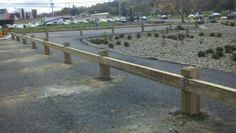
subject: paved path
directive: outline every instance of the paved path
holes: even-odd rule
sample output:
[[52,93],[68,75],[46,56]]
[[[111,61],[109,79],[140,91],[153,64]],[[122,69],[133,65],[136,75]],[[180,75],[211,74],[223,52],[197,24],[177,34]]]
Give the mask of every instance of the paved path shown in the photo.
[[[29,45],[25,45],[8,40],[10,41],[0,41],[0,133],[21,132],[27,133],[34,132],[70,132],[74,133],[81,132],[98,133],[96,132],[109,133],[132,132],[149,133],[162,132],[160,133],[177,132],[236,132],[236,108],[220,102],[202,97],[201,101],[203,114],[199,117],[190,117],[179,114],[180,104],[180,92],[176,89],[147,79],[114,69],[112,69],[113,80],[105,82],[97,80],[98,74],[98,64],[92,63],[77,57],[72,57],[73,65],[67,65],[63,64],[63,54],[53,49],[51,56],[46,56],[42,54],[42,47],[39,45],[37,50],[32,50]],[[179,72],[183,65],[134,57],[117,53],[111,52],[111,56],[117,58],[177,73]],[[50,40],[61,43],[69,40],[73,47],[97,53],[98,49],[83,44],[79,40],[78,32],[66,32],[69,36],[62,36],[65,34],[59,33],[51,34]],[[233,74],[204,69],[202,73],[202,78],[230,86],[235,86],[235,75]],[[94,31],[89,31],[94,35],[99,34]],[[223,78],[229,78],[232,77],[229,81]]]

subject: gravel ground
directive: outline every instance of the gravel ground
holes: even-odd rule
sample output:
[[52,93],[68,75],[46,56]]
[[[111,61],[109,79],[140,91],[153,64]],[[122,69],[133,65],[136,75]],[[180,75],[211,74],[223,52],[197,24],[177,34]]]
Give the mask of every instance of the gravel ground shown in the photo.
[[[214,50],[217,47],[223,47],[226,45],[235,45],[236,27],[225,26],[220,24],[209,24],[205,25],[204,24],[202,29],[193,30],[189,30],[189,34],[194,36],[194,38],[187,38],[183,41],[177,41],[170,39],[163,39],[162,37],[156,38],[153,33],[151,37],[147,37],[147,33],[143,33],[141,38],[137,39],[135,34],[132,34],[132,40],[127,40],[127,37],[119,39],[122,45],[116,45],[112,50],[132,55],[137,56],[152,58],[173,62],[184,64],[195,64],[199,65],[203,68],[205,68],[225,71],[228,72],[236,73],[236,63],[231,58],[233,54],[227,54],[219,60],[212,59],[211,55],[207,53],[206,57],[199,58],[197,55],[199,51],[204,51],[210,48]],[[208,37],[210,32],[217,32],[223,33],[223,38],[212,37]],[[88,44],[93,46],[100,47],[108,48],[108,46],[102,44],[98,45],[90,43],[90,42],[85,40]],[[186,31],[172,31],[167,34],[180,34],[178,33],[186,34]],[[124,47],[123,43],[126,41],[131,45],[128,47]],[[199,36],[199,32],[204,32],[205,36]],[[114,45],[117,41],[113,38]]]

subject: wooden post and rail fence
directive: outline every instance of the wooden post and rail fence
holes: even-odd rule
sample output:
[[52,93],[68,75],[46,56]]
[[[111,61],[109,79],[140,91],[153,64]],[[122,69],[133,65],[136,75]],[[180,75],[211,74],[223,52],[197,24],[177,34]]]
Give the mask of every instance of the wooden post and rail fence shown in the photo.
[[125,61],[109,57],[108,51],[106,50],[99,51],[99,54],[95,54],[84,51],[70,47],[68,42],[63,43],[63,45],[51,42],[48,41],[48,31],[44,40],[36,38],[33,34],[33,36],[29,36],[13,33],[12,34],[12,39],[16,37],[17,41],[24,38],[31,40],[32,48],[36,48],[36,42],[43,44],[44,48],[44,53],[47,55],[51,54],[49,48],[55,49],[64,53],[64,59],[65,59],[64,63],[68,64],[72,63],[71,59],[71,55],[78,56],[85,59],[99,64],[100,68],[100,78],[103,80],[111,80],[110,71],[110,67],[114,68],[150,79],[158,82],[164,84],[180,89],[182,94],[181,99],[181,108],[182,112],[191,115],[195,115],[200,113],[200,96],[205,96],[210,98],[214,98],[225,102],[230,104],[236,107],[236,89],[204,81],[200,80],[200,68],[197,66],[192,66],[184,67],[181,71],[181,75],[168,72],[149,67],[132,63]]

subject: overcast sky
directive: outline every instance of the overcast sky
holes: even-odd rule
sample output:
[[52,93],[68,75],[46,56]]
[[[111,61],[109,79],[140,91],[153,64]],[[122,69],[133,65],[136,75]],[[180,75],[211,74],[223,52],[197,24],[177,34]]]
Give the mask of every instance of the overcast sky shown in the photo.
[[[51,0],[0,0],[0,9],[2,9],[7,8],[9,12],[13,12],[18,9],[21,8],[23,8],[27,11],[31,11],[31,9],[37,9],[39,13],[46,12],[51,12]],[[64,7],[72,7],[73,4],[77,6],[85,6],[87,7],[93,5],[97,3],[101,3],[110,1],[114,1],[112,0],[52,0],[52,1],[54,4],[54,11],[62,9]]]

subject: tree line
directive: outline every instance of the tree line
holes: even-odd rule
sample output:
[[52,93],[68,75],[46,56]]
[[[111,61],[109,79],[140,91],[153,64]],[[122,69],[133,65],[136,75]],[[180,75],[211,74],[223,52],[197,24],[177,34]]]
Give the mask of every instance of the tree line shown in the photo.
[[97,4],[90,7],[77,7],[73,5],[73,7],[71,8],[65,8],[61,10],[60,14],[63,15],[77,15],[83,13],[87,13],[92,14],[97,13],[108,12],[112,15],[113,15],[132,16],[148,15],[155,14],[178,14],[180,10],[181,4],[180,6],[181,2],[183,7],[183,12],[187,14],[195,12],[210,11],[214,11],[219,12],[223,10],[233,10],[234,8],[235,3],[234,3],[236,0],[115,0],[111,2],[101,3]]

